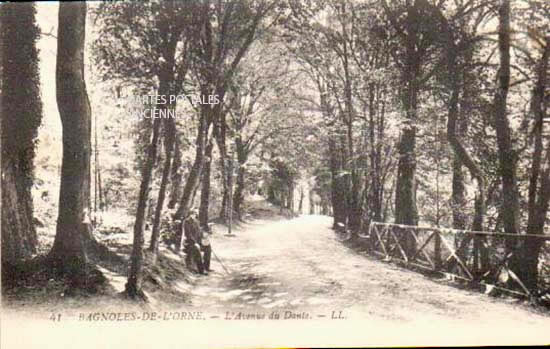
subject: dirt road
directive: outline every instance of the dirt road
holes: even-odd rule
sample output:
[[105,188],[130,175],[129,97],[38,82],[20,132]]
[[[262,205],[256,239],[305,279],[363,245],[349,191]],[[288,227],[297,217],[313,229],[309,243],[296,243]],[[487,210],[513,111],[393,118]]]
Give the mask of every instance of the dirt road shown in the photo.
[[550,329],[550,316],[539,314],[514,300],[492,298],[477,292],[461,290],[417,273],[355,253],[340,243],[330,228],[331,218],[320,216],[304,216],[291,220],[267,221],[256,221],[244,225],[236,231],[236,237],[228,237],[219,231],[212,236],[214,251],[232,273],[228,275],[214,258],[211,266],[216,270],[207,277],[198,277],[197,285],[191,289],[193,306],[222,311],[225,316],[278,312],[282,316],[296,317],[303,316],[321,319],[340,318],[362,320],[372,323],[394,324],[416,326],[427,331],[439,328],[485,329],[506,336],[500,331],[513,330],[508,335],[532,328],[533,332],[550,338],[549,331],[539,332],[539,328]]
[[[212,241],[215,253],[230,271],[229,275],[214,258],[211,265],[216,270],[208,276],[192,276],[190,280],[178,279],[172,284],[185,298],[180,307],[163,299],[166,293],[151,293],[150,303],[142,305],[109,296],[101,298],[66,299],[62,297],[32,309],[41,310],[31,317],[23,311],[2,314],[2,347],[74,347],[73,337],[78,339],[80,348],[91,347],[134,347],[137,340],[143,347],[156,347],[162,339],[163,348],[289,347],[396,346],[550,344],[550,315],[541,314],[513,300],[491,298],[477,292],[461,290],[417,273],[356,253],[341,244],[330,227],[331,218],[319,216],[304,216],[289,220],[255,220],[236,229],[234,238],[225,236],[221,226],[216,226]],[[81,315],[107,311],[110,315],[130,314],[137,317],[135,321],[80,321]],[[119,291],[123,289],[126,278],[123,274],[107,273],[110,283]],[[62,321],[52,321],[49,314],[62,314]],[[44,346],[44,333],[53,339],[49,346]],[[175,262],[182,257],[171,254]],[[41,333],[35,337],[27,333]],[[18,303],[22,310],[29,309]],[[66,333],[79,333],[77,337]],[[153,311],[157,317],[152,321]]]

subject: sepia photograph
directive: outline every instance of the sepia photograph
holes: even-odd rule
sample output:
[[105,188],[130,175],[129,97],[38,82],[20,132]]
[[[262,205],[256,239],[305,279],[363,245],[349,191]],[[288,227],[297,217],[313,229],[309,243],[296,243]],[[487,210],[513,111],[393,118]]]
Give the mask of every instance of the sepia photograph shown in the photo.
[[0,344],[1,348],[295,348],[550,345],[550,116],[550,1],[540,0],[130,0],[122,1],[0,2],[0,80],[1,270]]

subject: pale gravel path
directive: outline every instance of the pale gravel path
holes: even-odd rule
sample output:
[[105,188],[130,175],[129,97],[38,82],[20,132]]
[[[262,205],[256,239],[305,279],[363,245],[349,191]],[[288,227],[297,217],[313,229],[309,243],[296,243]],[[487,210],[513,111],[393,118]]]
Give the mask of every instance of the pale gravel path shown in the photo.
[[[217,254],[233,272],[228,276],[214,259],[211,265],[217,270],[206,277],[194,277],[193,284],[182,280],[175,285],[180,291],[190,295],[191,304],[182,304],[180,309],[163,303],[162,294],[153,294],[152,303],[144,307],[119,300],[93,298],[86,308],[76,300],[68,299],[39,307],[41,311],[30,317],[23,306],[20,311],[2,312],[0,344],[2,348],[30,347],[43,348],[77,347],[82,348],[144,348],[157,347],[162,343],[162,348],[310,347],[383,346],[418,346],[550,344],[550,316],[541,314],[512,300],[495,299],[476,292],[457,289],[411,271],[358,254],[342,245],[330,228],[331,218],[319,216],[304,216],[291,220],[257,220],[237,228],[235,237],[225,237],[217,225],[212,241]],[[206,318],[196,321],[182,321],[80,322],[76,314],[71,320],[69,314],[89,311],[140,312],[142,311],[202,312]],[[225,316],[235,316],[239,313],[262,317],[277,312],[282,318],[287,311],[295,316],[308,316],[308,319],[273,321],[267,319],[226,321]],[[51,322],[48,312],[62,312],[64,319],[60,322]],[[108,274],[112,282],[122,287],[125,276]],[[330,320],[333,310],[338,316],[342,310],[342,319]]]
[[355,253],[340,243],[330,228],[331,218],[322,216],[303,216],[290,220],[268,221],[256,221],[246,224],[236,232],[236,237],[226,237],[220,230],[213,235],[213,245],[217,254],[228,268],[233,271],[232,275],[225,274],[221,266],[213,259],[212,266],[217,271],[198,280],[198,285],[193,290],[192,305],[227,311],[262,312],[291,310],[296,313],[307,312],[314,318],[320,315],[330,316],[333,310],[340,312],[348,319],[416,327],[427,332],[439,328],[483,330],[488,335],[502,336],[517,334],[518,338],[533,339],[533,334],[539,336],[543,343],[550,343],[550,314],[540,314],[513,299],[495,299],[474,291],[461,290],[441,283],[417,273]]

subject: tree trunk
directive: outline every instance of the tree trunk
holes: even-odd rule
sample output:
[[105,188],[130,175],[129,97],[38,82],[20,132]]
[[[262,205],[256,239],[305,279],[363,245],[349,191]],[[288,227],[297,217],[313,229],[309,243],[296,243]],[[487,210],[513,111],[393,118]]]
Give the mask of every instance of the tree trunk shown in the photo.
[[309,204],[309,214],[311,215],[315,214],[315,209],[314,194],[314,190],[310,188],[308,192]]
[[[416,204],[416,181],[415,177],[416,171],[415,140],[416,136],[416,129],[413,127],[403,129],[398,146],[399,159],[398,164],[398,171],[396,180],[395,203],[395,223],[409,225],[418,225],[418,216]],[[416,249],[416,245],[413,235],[406,234],[401,237],[405,251],[408,256],[412,256]],[[410,122],[416,118],[409,117]],[[414,115],[416,112],[409,112]]]
[[510,72],[510,17],[510,4],[509,0],[502,0],[499,9],[499,42],[500,64],[498,75],[498,84],[494,102],[495,114],[494,114],[497,139],[499,162],[499,167],[502,183],[503,202],[501,207],[502,211],[504,227],[506,233],[518,233],[518,216],[519,212],[518,199],[517,182],[515,170],[517,160],[516,155],[512,147],[511,134],[507,113],[507,96],[509,88]]
[[227,169],[228,177],[227,187],[228,191],[227,208],[227,216],[228,234],[231,234],[232,230],[232,223],[234,214],[233,201],[233,184],[234,162],[234,157],[232,153],[228,156],[228,162],[229,164]]
[[[402,96],[402,104],[406,115],[406,123],[401,132],[398,147],[399,158],[395,192],[395,222],[398,224],[417,225],[418,221],[418,216],[416,202],[416,130],[418,95],[419,91],[420,65],[421,64],[419,54],[417,50],[418,35],[417,28],[418,19],[417,2],[407,11],[406,26],[407,33],[405,45],[405,59],[403,79],[404,87],[404,92]],[[414,238],[408,234],[403,237],[404,244],[407,254],[413,254],[416,248]]]
[[415,175],[416,171],[415,148],[415,135],[416,133],[414,129],[405,129],[402,132],[398,146],[399,156],[397,180],[396,184],[395,205],[395,220],[397,224],[416,225],[418,221],[418,217],[416,205],[416,190]]
[[98,182],[99,202],[99,208],[102,212],[103,211],[106,209],[106,198],[105,198],[102,184],[101,175],[101,169],[102,168],[98,167],[97,172]]
[[[99,161],[99,144],[97,132],[97,123],[98,119],[96,115],[94,123],[94,129],[95,147],[94,151],[95,159],[94,163],[95,165],[96,181],[95,185],[97,188],[97,192],[99,203],[99,208],[102,212],[105,208],[105,204],[104,195],[101,177],[101,169]],[[96,221],[98,217],[94,217],[94,221]],[[94,207],[95,211],[97,209]]]
[[33,222],[33,205],[31,193],[33,182],[34,143],[42,115],[42,106],[39,89],[38,54],[35,44],[40,32],[35,22],[35,3],[7,3],[0,6],[0,108],[1,134],[1,208],[1,250],[3,275],[9,271],[8,267],[36,252],[37,238]]
[[211,171],[213,144],[211,139],[206,148],[205,153],[205,158],[202,176],[202,182],[200,202],[199,213],[199,220],[201,228],[208,230],[208,225],[209,217],[208,213],[209,209],[209,205],[211,181]]
[[[452,190],[451,199],[452,205],[453,229],[465,230],[467,225],[465,183],[464,164],[462,151],[466,148],[455,145],[451,142],[454,153],[452,165]],[[460,110],[457,104],[449,108],[449,113],[455,113],[449,118],[455,118],[450,122],[455,123],[451,127],[454,134],[453,141],[458,141],[465,138],[468,125],[468,120],[471,110],[471,95],[470,91],[473,87],[469,83],[468,74],[463,67],[462,75],[462,97],[460,103]],[[449,71],[451,84],[451,88],[457,89],[457,94],[456,99],[451,99],[450,103],[458,103],[460,87],[458,83],[458,72],[455,54],[456,48],[450,48],[453,61],[448,63],[454,65]],[[482,219],[478,230],[483,230],[482,224],[484,212],[475,215],[477,219]],[[467,57],[464,58],[467,63],[471,62],[472,49],[468,49]],[[473,174],[477,173],[481,174],[479,168],[469,170]],[[477,195],[480,196],[480,191]]]
[[182,170],[182,156],[180,146],[180,142],[176,133],[174,143],[174,148],[173,163],[171,167],[171,186],[170,199],[167,207],[171,209],[175,208],[181,194]]
[[[136,218],[134,226],[134,234],[132,250],[130,271],[126,285],[126,293],[131,298],[146,298],[141,288],[142,278],[142,268],[144,256],[144,231],[147,220],[150,214],[148,211],[153,207],[152,201],[149,196],[153,174],[153,170],[157,162],[158,156],[158,148],[160,136],[161,119],[157,118],[153,121],[151,140],[147,147],[146,158],[142,165],[141,172],[142,177],[136,213]],[[175,134],[175,125],[173,119],[165,119],[165,130],[166,138],[165,143],[166,155],[165,164],[162,174],[161,186],[157,200],[157,205],[153,220],[154,227],[150,245],[150,249],[154,254],[155,260],[158,247],[158,240],[160,216],[163,206],[168,176],[170,169],[171,158]],[[159,95],[166,95],[171,93],[171,86],[173,83],[173,73],[175,49],[175,42],[165,42],[165,57],[166,63],[162,68],[158,77],[159,81]],[[170,105],[156,105],[155,108],[170,108],[176,106]]]
[[181,248],[183,233],[183,222],[186,217],[193,202],[194,195],[198,187],[204,163],[204,154],[210,126],[207,116],[207,107],[201,108],[201,114],[199,120],[199,126],[197,131],[195,159],[185,184],[180,202],[174,218],[177,220],[175,238],[175,248],[178,252]]
[[[498,40],[500,59],[500,65],[497,78],[498,82],[494,100],[494,119],[497,139],[499,166],[499,172],[502,183],[502,195],[503,199],[501,207],[501,213],[503,221],[504,231],[510,234],[517,234],[519,231],[519,197],[516,173],[517,155],[513,148],[509,123],[507,112],[507,97],[509,88],[510,76],[510,0],[501,0],[499,7],[499,21]],[[519,268],[520,260],[516,252],[519,245],[519,240],[512,238],[508,238],[505,244],[508,253],[514,253],[513,257],[510,261],[510,266],[513,271],[517,273]]]
[[242,220],[243,218],[242,206],[244,202],[245,179],[245,175],[246,170],[244,166],[239,161],[238,166],[237,173],[236,186],[234,194],[234,201],[233,203],[235,211],[239,220]]
[[343,177],[340,172],[341,166],[341,155],[337,150],[336,143],[333,136],[329,136],[329,152],[330,160],[331,182],[331,201],[333,209],[333,228],[337,228],[339,223],[340,224],[346,225],[346,208],[345,191],[343,185]]
[[247,159],[247,153],[245,147],[240,138],[237,138],[235,144],[236,144],[237,160],[237,175],[235,192],[234,193],[233,206],[239,220],[242,220],[242,205],[244,202],[245,180],[246,170],[245,166]]
[[357,169],[357,161],[354,153],[353,132],[354,113],[352,97],[352,83],[349,68],[347,52],[347,41],[344,41],[344,53],[343,57],[344,79],[344,89],[346,112],[346,116],[344,121],[346,125],[346,159],[345,166],[350,174],[346,177],[348,180],[347,189],[347,210],[348,228],[354,233],[358,232],[361,228],[361,204],[359,196],[361,189],[360,176]]
[[361,191],[360,186],[360,177],[356,169],[352,169],[351,180],[351,190],[349,190],[349,200],[348,221],[349,229],[355,234],[361,230],[362,220],[361,221],[362,215],[361,200],[359,195]]
[[466,228],[465,199],[464,172],[462,166],[462,162],[459,157],[459,156],[455,154],[453,159],[452,168],[452,204],[453,228],[456,229],[462,230]]
[[145,227],[147,206],[154,164],[156,162],[158,141],[160,132],[161,119],[154,119],[153,126],[152,138],[147,150],[147,157],[142,168],[142,178],[140,186],[140,190],[138,200],[138,206],[136,212],[136,219],[134,227],[134,235],[130,271],[126,287],[126,292],[130,298],[143,297],[141,286],[141,272],[143,261],[143,251],[144,239],[143,232]]
[[[228,194],[228,175],[226,167],[227,167],[227,154],[225,134],[225,126],[223,128],[220,120],[216,126],[216,130],[215,137],[220,155],[220,166],[222,186],[222,200],[220,212],[220,217],[224,223],[227,218],[227,207],[229,199]],[[225,118],[223,122],[225,125]]]
[[[162,175],[161,182],[157,198],[157,203],[154,215],[153,222],[152,231],[149,249],[153,253],[153,258],[155,261],[158,252],[160,233],[160,221],[163,209],[169,177],[171,169],[175,136],[176,131],[175,126],[175,121],[171,118],[164,119],[165,145],[165,151],[166,155]],[[169,106],[173,108],[176,106]]]
[[[226,187],[222,187],[222,199],[220,208],[219,217],[223,223],[224,222],[226,221],[227,204],[228,200],[227,193],[227,189]],[[225,170],[221,170],[222,174],[222,176],[224,176]],[[268,200],[269,202],[269,197]]]
[[74,286],[80,285],[86,275],[86,266],[87,258],[85,249],[86,241],[91,235],[89,214],[91,141],[91,111],[88,99],[84,77],[84,55],[86,8],[86,3],[60,3],[59,8],[58,43],[56,70],[56,92],[58,108],[61,116],[63,135],[63,158],[62,162],[59,204],[59,210],[56,235],[50,256],[55,266],[69,275]]
[[[465,225],[465,217],[463,216],[464,192],[463,176],[461,165],[464,164],[468,169],[472,177],[477,181],[478,187],[478,191],[476,195],[474,207],[475,212],[473,221],[472,230],[477,231],[482,231],[485,212],[485,194],[486,186],[484,176],[481,170],[472,158],[460,140],[460,136],[465,130],[465,125],[460,125],[457,137],[457,121],[459,114],[458,107],[460,95],[460,86],[464,85],[463,105],[468,105],[469,97],[469,87],[465,78],[463,80],[462,85],[459,81],[459,75],[457,64],[456,48],[452,45],[447,48],[448,60],[448,78],[450,83],[451,93],[448,107],[447,136],[449,143],[454,151],[455,157],[453,164],[453,222],[457,227]],[[475,239],[476,248],[474,249],[480,253],[480,258],[474,257],[481,264],[475,268],[480,272],[476,277],[482,275],[489,263],[486,249],[481,248],[485,238],[484,236],[476,236]],[[462,239],[458,248],[461,259],[465,258],[466,246],[472,241],[473,235],[469,234]],[[453,260],[450,265],[451,269],[456,261]],[[451,35],[449,42],[453,43],[454,40]],[[464,124],[467,121],[461,120]]]
[[[546,166],[542,172],[541,169],[543,146],[543,129],[546,112],[545,92],[547,88],[547,81],[548,61],[550,54],[550,36],[546,36],[544,50],[537,68],[537,78],[532,96],[532,104],[531,108],[535,118],[533,153],[533,158],[530,177],[528,197],[528,211],[527,234],[544,234],[544,226],[548,209],[550,197],[550,145],[547,145],[546,154]],[[523,265],[522,272],[523,279],[527,287],[532,290],[536,290],[538,283],[538,265],[540,252],[543,245],[543,240],[532,237],[526,239],[523,249],[522,254]]]
[[[382,222],[383,196],[383,171],[381,161],[383,126],[382,118],[384,117],[384,109],[380,110],[379,105],[381,92],[379,86],[371,85],[369,96],[369,132],[370,154],[370,163],[371,173],[370,178],[366,178],[366,186],[370,193],[367,197],[370,215],[375,222]],[[375,116],[378,116],[378,122],[375,122]],[[379,132],[375,132],[377,128]]]
[[98,181],[99,183],[98,176],[99,173],[98,168],[98,149],[97,126],[97,116],[96,119],[93,123],[94,127],[94,198],[93,215],[92,222],[94,229],[97,225],[98,215],[97,210],[98,212]]
[[300,194],[299,199],[298,212],[299,214],[303,214],[303,201],[305,196],[303,186],[300,186],[299,191]]
[[32,253],[36,252],[37,238],[32,219],[32,212],[28,210],[33,206],[28,202],[24,202],[25,198],[30,199],[30,194],[23,184],[23,175],[19,170],[14,159],[10,159],[8,154],[2,153],[2,268],[8,270],[8,266],[13,266],[19,261],[27,257],[30,257]]
[[287,208],[292,212],[294,212],[295,209],[294,200],[295,202],[294,197],[295,185],[293,180],[291,179],[288,184],[288,196],[287,200],[288,200],[287,204]]

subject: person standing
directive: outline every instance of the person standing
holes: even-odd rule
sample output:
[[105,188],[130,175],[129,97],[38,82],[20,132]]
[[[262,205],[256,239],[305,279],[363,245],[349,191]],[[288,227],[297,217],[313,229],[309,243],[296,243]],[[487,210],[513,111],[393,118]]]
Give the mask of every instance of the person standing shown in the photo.
[[[194,208],[184,222],[185,242],[185,251],[187,255],[186,260],[187,265],[195,264],[200,274],[207,275],[210,270],[211,248],[210,242],[207,235],[203,233],[198,220],[198,212]],[[200,254],[202,250],[203,255]]]
[[195,264],[197,269],[200,274],[205,274],[204,267],[200,250],[201,248],[201,232],[199,223],[197,217],[197,213],[195,209],[193,209],[185,220],[184,222],[185,244],[186,260],[186,264],[189,266]]

